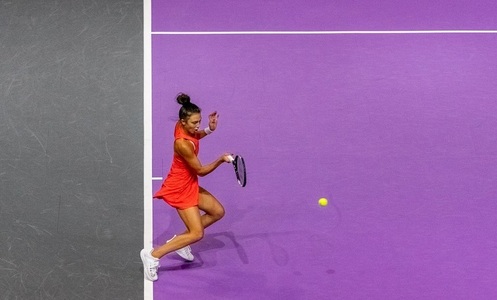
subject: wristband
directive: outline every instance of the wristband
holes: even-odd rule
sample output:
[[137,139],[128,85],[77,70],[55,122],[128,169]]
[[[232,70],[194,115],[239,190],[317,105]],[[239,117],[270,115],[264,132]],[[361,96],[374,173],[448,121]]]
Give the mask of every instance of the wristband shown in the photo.
[[204,130],[204,131],[206,134],[207,135],[211,134],[213,131],[209,128],[211,127],[206,127]]

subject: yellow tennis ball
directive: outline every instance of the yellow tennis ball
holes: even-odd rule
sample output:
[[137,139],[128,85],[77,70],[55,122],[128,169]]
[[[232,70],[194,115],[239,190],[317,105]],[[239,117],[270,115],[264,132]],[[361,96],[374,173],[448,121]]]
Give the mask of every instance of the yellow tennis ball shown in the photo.
[[325,198],[320,198],[318,201],[319,205],[322,206],[326,206],[328,204],[328,200]]

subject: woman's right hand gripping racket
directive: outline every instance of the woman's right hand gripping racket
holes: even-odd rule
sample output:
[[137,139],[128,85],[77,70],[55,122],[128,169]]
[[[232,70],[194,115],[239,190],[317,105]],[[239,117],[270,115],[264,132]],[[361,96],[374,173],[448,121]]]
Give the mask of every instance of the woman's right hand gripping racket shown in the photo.
[[245,187],[247,182],[246,173],[245,163],[243,157],[239,155],[230,155],[229,157],[234,168],[235,173],[237,180],[241,187]]

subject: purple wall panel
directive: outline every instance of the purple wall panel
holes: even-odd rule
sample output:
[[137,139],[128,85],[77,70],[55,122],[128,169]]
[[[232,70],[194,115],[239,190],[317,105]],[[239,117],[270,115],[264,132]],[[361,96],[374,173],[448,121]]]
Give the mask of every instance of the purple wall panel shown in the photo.
[[495,17],[497,10],[497,2],[490,0],[468,1],[430,1],[426,0],[414,1],[370,1],[366,0],[356,1],[341,0],[337,1],[318,0],[296,1],[265,1],[261,0],[243,1],[221,0],[210,1],[180,0],[170,0],[166,1],[153,1],[152,13],[153,21],[153,31],[199,31],[278,30],[417,30],[440,29],[495,29],[497,25]]

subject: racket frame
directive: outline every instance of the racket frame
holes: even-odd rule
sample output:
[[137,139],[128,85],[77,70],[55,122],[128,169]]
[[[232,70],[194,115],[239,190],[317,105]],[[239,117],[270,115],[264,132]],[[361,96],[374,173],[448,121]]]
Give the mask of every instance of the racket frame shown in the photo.
[[[235,155],[235,156],[232,162],[237,180],[241,187],[245,187],[247,182],[246,175],[246,170],[245,163],[243,157],[239,155]],[[242,166],[243,164],[243,176],[240,176],[240,171],[239,162]]]

